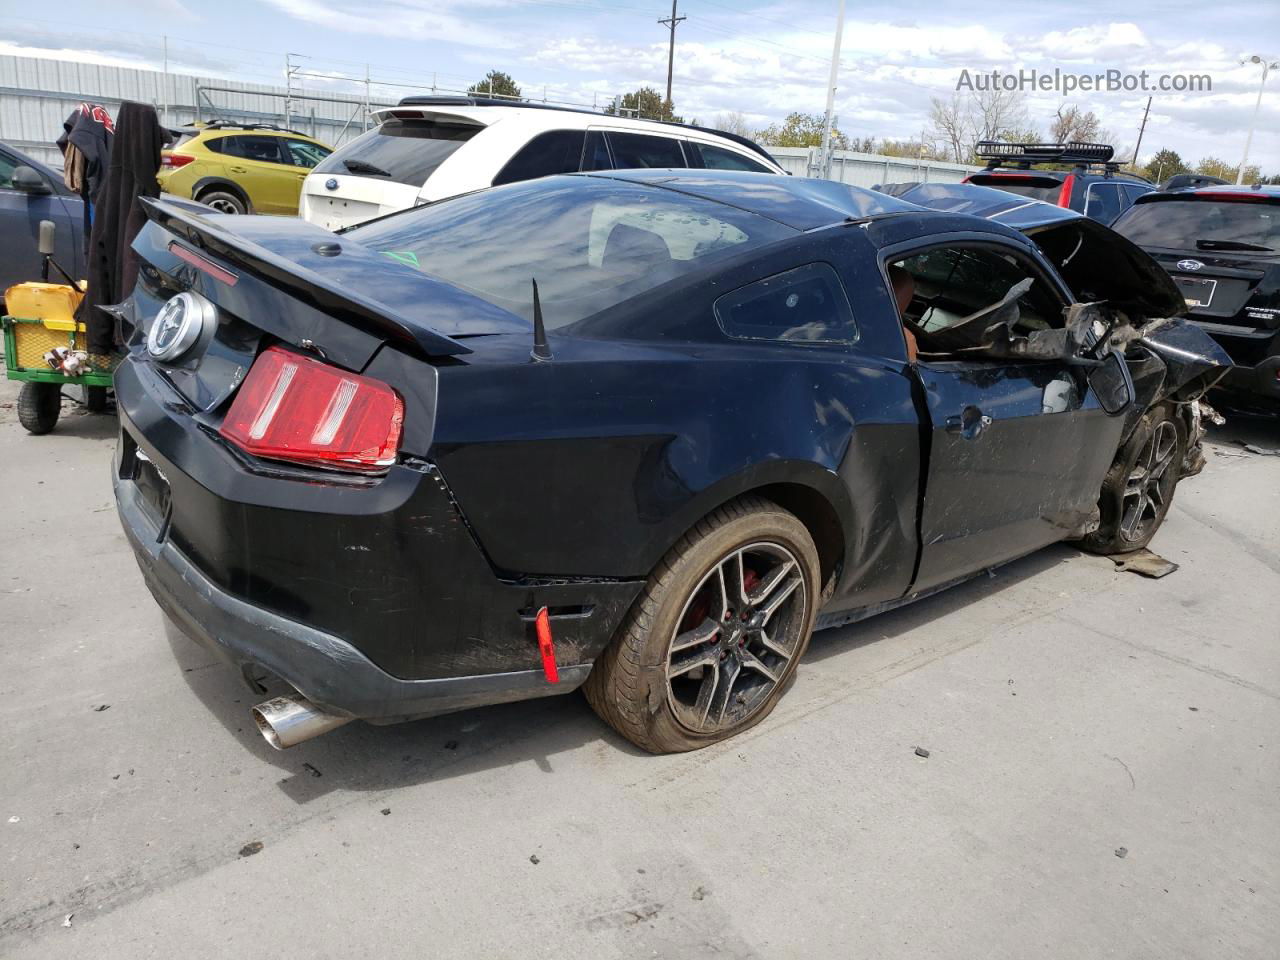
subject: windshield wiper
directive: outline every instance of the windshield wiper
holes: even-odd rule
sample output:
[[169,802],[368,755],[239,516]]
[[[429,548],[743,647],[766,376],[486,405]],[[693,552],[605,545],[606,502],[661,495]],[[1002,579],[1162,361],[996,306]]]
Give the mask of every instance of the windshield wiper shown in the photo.
[[354,159],[344,159],[343,163],[347,170],[353,173],[387,177],[392,176],[389,172],[375,165],[362,160]]
[[1273,248],[1267,246],[1240,241],[1212,239],[1197,239],[1196,244],[1197,249],[1206,250],[1228,250],[1262,252],[1273,252]]

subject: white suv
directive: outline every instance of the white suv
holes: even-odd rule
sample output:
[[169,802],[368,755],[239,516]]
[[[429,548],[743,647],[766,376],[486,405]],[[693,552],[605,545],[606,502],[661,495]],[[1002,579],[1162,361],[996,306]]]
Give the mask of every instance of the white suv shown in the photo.
[[491,186],[566,172],[644,168],[712,168],[783,174],[782,168],[759,146],[745,137],[694,126],[617,117],[593,112],[469,97],[417,96],[375,112],[380,125],[340,148],[315,167],[303,183],[299,213],[305,220],[334,230],[413,206]]

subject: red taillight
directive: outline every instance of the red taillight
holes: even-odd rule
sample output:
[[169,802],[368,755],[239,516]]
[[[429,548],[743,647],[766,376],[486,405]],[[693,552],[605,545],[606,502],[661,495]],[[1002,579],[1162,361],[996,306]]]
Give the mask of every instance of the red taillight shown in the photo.
[[162,153],[161,160],[161,168],[173,169],[181,167],[193,162],[196,158],[190,155],[175,154],[169,153]]
[[270,347],[257,358],[240,387],[219,433],[246,451],[260,457],[344,471],[379,473],[395,462],[405,412],[399,395],[385,383],[355,374],[280,347]]
[[1058,206],[1069,208],[1075,179],[1074,174],[1067,174],[1063,180],[1062,186],[1057,203]]

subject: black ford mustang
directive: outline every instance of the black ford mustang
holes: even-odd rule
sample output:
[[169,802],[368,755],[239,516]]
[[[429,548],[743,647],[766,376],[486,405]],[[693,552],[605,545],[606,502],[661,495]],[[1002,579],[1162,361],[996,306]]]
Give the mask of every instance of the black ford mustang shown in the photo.
[[380,723],[584,687],[595,710],[632,741],[652,751],[695,749],[744,729],[770,712],[816,629],[887,610],[1063,538],[1109,553],[1142,547],[1160,525],[1179,477],[1200,468],[1198,398],[1229,362],[1205,335],[1176,318],[1184,303],[1169,277],[1135,246],[1077,213],[981,187],[919,187],[905,200],[829,182],[734,173],[647,171],[552,177],[451,199],[332,235],[298,220],[207,215],[153,201],[135,247],[141,259],[137,289],[121,309],[138,330],[115,379],[122,426],[114,481],[120,515],[152,592],[176,623],[256,676],[263,667],[297,691],[254,708],[267,740],[284,747],[356,717]]

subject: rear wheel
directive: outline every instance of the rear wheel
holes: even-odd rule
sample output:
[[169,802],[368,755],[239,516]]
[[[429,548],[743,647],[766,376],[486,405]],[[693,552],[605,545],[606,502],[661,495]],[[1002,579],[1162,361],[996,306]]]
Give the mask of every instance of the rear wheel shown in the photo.
[[792,515],[762,498],[745,498],[721,508],[689,532],[660,563],[615,638],[598,660],[584,688],[588,701],[601,717],[636,745],[655,753],[693,750],[724,740],[756,724],[772,711],[808,645],[816,611],[819,571],[816,549],[806,528]]
[[1099,504],[1101,525],[1081,542],[1084,547],[1093,552],[1110,555],[1136,551],[1147,546],[1166,517],[1179,478],[1187,442],[1185,428],[1170,405],[1161,404],[1148,411],[1139,422],[1128,442],[1122,447],[1104,481]]
[[198,201],[203,203],[222,213],[233,214],[245,214],[249,211],[247,205],[238,195],[226,190],[208,190],[199,195]]
[[108,408],[108,388],[101,386],[83,386],[83,401],[87,410],[96,413],[105,412]]
[[37,435],[46,434],[52,430],[59,419],[61,403],[61,389],[58,384],[50,383],[27,382],[22,385],[19,395],[17,407],[19,422],[29,433]]

